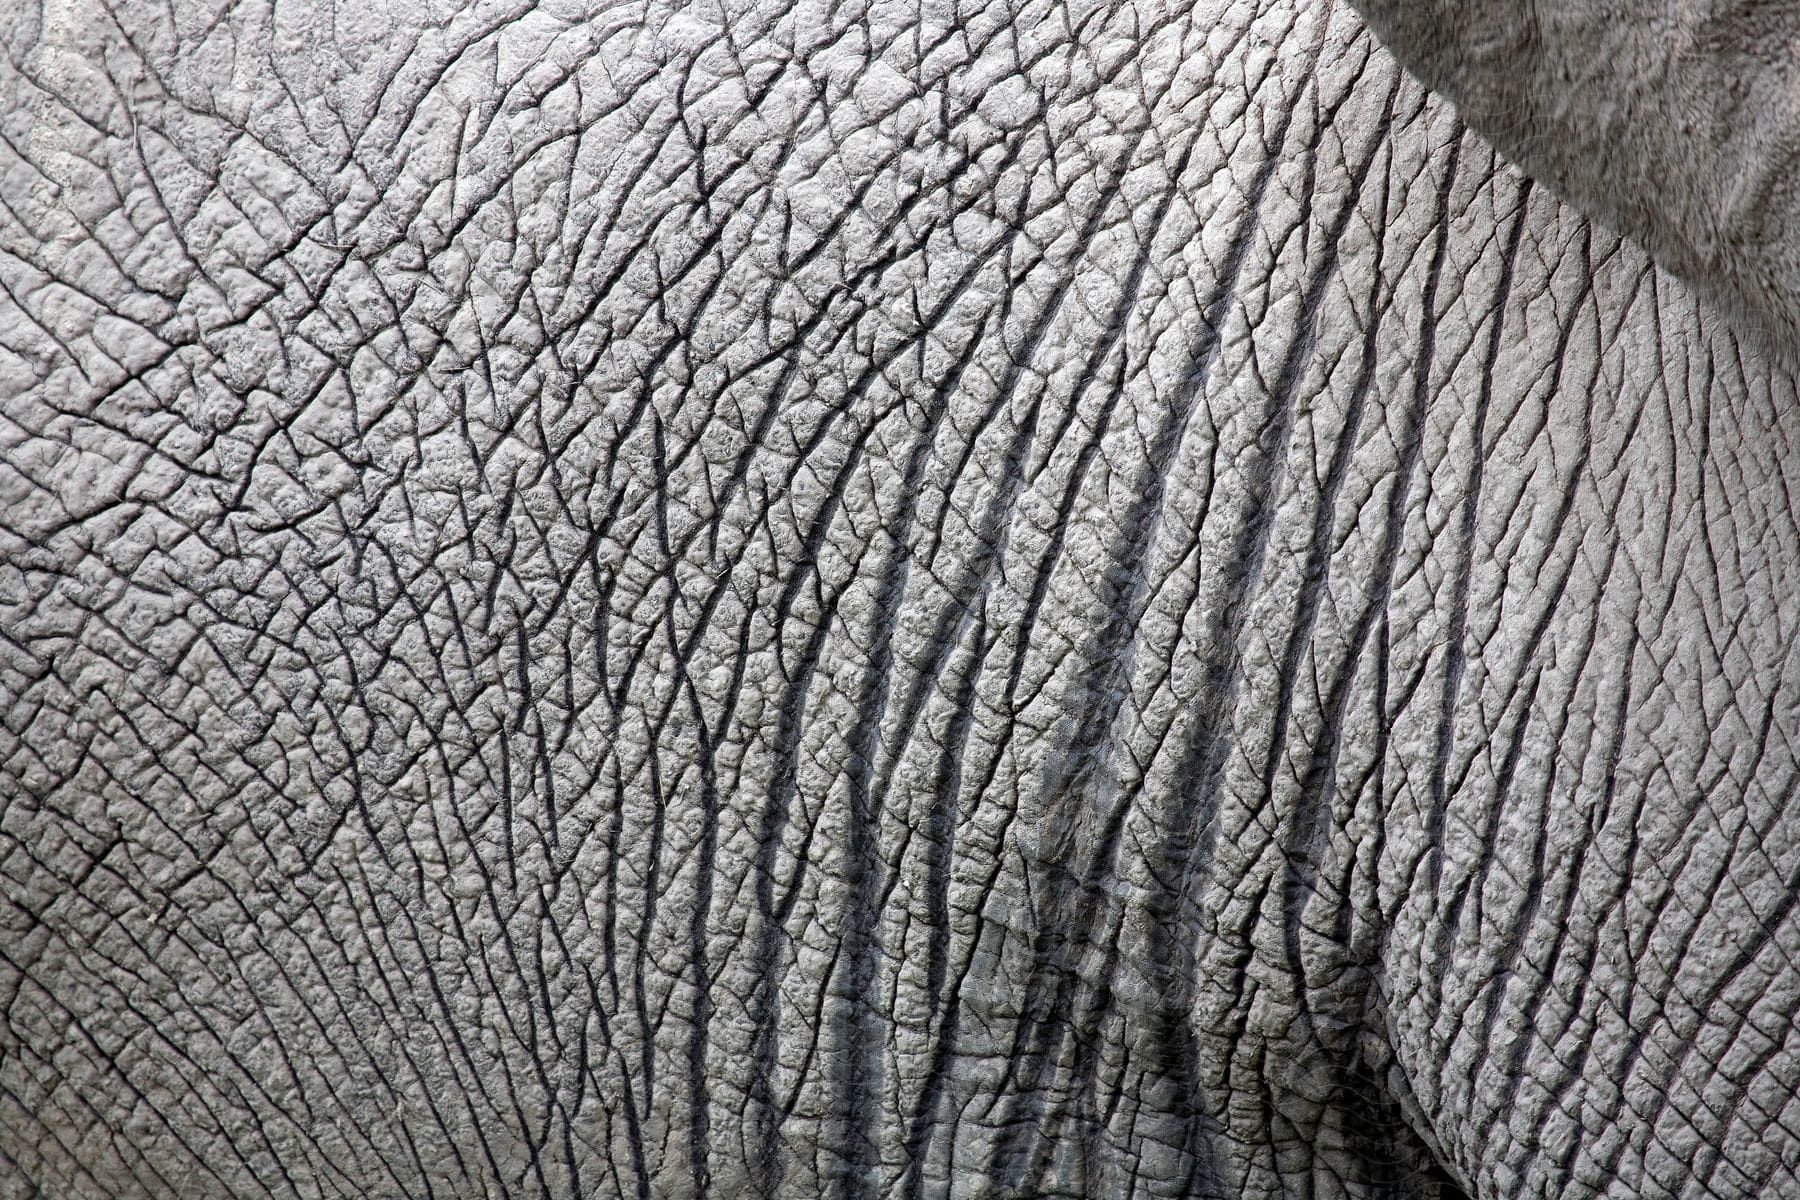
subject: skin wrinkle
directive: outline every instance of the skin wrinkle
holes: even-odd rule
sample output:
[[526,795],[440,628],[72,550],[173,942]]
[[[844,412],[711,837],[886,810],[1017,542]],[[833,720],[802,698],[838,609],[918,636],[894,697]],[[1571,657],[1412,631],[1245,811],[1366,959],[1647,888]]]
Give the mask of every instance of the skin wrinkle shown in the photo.
[[[1800,1001],[1799,782],[1791,381],[1762,357],[1785,335],[1786,6],[1647,7],[1594,33],[1595,8],[1362,4],[1398,61],[1345,8],[1272,1],[1000,0],[328,5],[0,6],[0,899],[0,1197],[347,1196],[1723,1197],[1800,1188],[1800,1108],[1788,1019]],[[1558,196],[1639,237],[1683,285]]]

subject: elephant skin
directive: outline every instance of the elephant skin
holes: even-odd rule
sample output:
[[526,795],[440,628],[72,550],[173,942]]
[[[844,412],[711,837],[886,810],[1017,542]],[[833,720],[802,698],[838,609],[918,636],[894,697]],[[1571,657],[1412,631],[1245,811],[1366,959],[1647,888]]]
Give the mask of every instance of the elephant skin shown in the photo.
[[1455,102],[1462,117],[1508,157],[1590,213],[1638,239],[1661,265],[1688,280],[1791,368],[1800,358],[1800,116],[1800,13],[1790,4],[1725,0],[1592,0],[1541,6],[1509,0],[1356,0],[1371,26],[1419,79]]
[[1800,754],[1793,382],[1721,313],[1788,313],[1685,207],[1647,216],[1648,173],[1604,206],[1540,125],[1503,137],[1500,102],[1428,52],[1448,9],[1370,11],[1405,56],[1566,191],[1645,239],[1691,286],[1502,160],[1342,7],[1278,0],[602,4],[541,0],[85,5],[0,5],[0,1197],[1481,1197],[1800,1195]]

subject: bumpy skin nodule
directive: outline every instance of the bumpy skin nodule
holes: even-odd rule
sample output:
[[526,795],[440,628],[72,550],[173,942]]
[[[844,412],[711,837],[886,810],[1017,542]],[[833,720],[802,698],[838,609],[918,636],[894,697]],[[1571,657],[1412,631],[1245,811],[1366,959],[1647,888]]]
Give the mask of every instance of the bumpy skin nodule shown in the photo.
[[1800,841],[1793,389],[1643,257],[1504,165],[1340,10],[1312,4],[852,3],[207,6],[0,5],[0,1197],[1410,1197],[1452,1177],[1476,1196],[1755,1196],[1799,1188]]

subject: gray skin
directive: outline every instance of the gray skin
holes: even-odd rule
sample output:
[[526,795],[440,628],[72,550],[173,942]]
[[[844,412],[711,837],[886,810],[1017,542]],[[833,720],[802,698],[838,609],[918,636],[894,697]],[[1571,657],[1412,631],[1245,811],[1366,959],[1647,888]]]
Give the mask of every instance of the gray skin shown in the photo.
[[1538,179],[1644,245],[1658,263],[1688,281],[1788,366],[1800,365],[1800,11],[1792,3],[1757,0],[1615,0],[1533,5],[1514,0],[1359,0],[1358,6],[1377,34],[1424,83],[1454,101],[1462,118]]
[[[1641,240],[1710,300],[1507,164],[1343,9],[1313,3],[563,3],[0,4],[0,1197],[1426,1197],[1761,1196],[1800,1190],[1799,536],[1792,382],[1765,358],[1782,345],[1781,240],[1713,237],[1699,188],[1734,196],[1689,136],[1632,122],[1552,122],[1563,24],[1514,31],[1503,8],[1369,6],[1377,29],[1504,148]],[[1590,38],[1595,78],[1658,79]],[[1755,8],[1723,20],[1749,37],[1790,19]]]

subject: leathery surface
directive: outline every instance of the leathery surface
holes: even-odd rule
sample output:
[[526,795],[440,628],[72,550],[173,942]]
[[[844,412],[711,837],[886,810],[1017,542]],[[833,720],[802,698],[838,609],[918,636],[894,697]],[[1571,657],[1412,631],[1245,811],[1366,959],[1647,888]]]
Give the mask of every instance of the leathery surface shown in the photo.
[[0,8],[0,1196],[1409,1196],[1452,1176],[1476,1196],[1748,1196],[1797,1187],[1796,553],[1792,390],[1645,258],[1522,179],[1398,69],[1347,10],[1322,4],[931,3],[74,5]]

